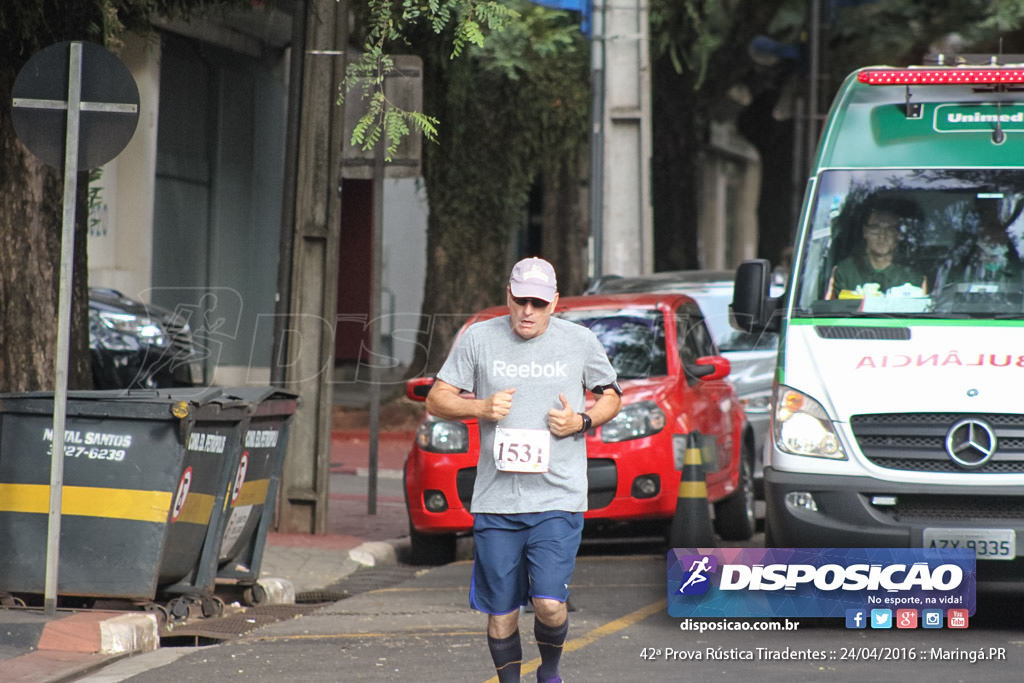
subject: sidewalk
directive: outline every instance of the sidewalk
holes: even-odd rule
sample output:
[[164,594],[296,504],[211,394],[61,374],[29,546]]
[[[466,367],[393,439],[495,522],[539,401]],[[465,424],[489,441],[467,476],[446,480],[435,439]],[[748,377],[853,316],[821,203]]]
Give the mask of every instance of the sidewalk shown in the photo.
[[[333,430],[331,453],[331,492],[329,496],[327,535],[268,533],[261,568],[261,583],[265,581],[274,600],[294,603],[294,596],[317,595],[362,567],[394,564],[407,543],[408,523],[401,487],[402,467],[414,434],[408,431],[380,432],[378,439],[378,484],[375,515],[368,514],[369,435],[363,428]],[[0,678],[10,683],[70,680],[133,653],[149,651],[159,648],[159,627],[155,615],[143,612],[58,609],[56,616],[48,619],[41,610],[0,608],[0,657],[4,673]]]
[[378,439],[378,483],[376,515],[368,514],[368,484],[369,454],[368,435],[366,430],[335,430],[332,434],[331,464],[332,484],[337,481],[336,475],[350,475],[352,487],[343,492],[332,489],[329,497],[327,535],[269,533],[261,569],[264,576],[284,577],[291,581],[297,595],[331,586],[360,567],[396,563],[396,551],[408,535],[408,522],[400,483],[403,464],[414,435],[410,432],[380,432]]

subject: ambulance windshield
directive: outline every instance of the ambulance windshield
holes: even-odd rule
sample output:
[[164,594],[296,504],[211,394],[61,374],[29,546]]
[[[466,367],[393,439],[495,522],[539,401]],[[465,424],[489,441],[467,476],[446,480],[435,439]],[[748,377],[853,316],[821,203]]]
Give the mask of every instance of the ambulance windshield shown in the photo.
[[979,169],[886,169],[882,170],[826,170],[818,179],[811,224],[807,230],[795,283],[795,317],[865,316],[1023,318],[1022,257],[1024,246],[1024,171]]

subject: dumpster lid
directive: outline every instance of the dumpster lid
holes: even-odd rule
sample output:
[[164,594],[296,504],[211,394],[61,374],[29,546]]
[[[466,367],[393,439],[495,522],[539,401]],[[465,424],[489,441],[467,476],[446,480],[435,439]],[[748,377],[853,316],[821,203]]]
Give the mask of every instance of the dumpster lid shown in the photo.
[[[105,417],[113,415],[143,417],[171,415],[170,408],[173,404],[184,403],[200,411],[240,412],[249,410],[247,402],[237,397],[225,395],[219,387],[184,387],[162,389],[76,390],[67,393],[67,412],[71,415]],[[14,412],[51,413],[54,400],[54,392],[16,392],[12,393],[0,393],[0,412]]]
[[249,386],[227,387],[222,388],[223,394],[253,403],[257,403],[268,400],[292,399],[298,401],[299,399],[299,394],[281,388],[267,385],[269,386]]
[[300,400],[300,394],[272,386],[241,386],[222,389],[226,395],[250,403],[250,410],[253,415],[289,415],[294,413]]

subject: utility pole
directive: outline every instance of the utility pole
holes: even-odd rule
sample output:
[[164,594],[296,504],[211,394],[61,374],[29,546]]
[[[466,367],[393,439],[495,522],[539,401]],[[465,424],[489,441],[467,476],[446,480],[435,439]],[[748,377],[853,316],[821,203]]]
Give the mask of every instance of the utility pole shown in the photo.
[[648,3],[640,0],[609,2],[605,0],[593,0],[592,70],[594,94],[593,105],[596,114],[592,136],[592,172],[599,169],[599,174],[591,179],[591,191],[599,194],[591,203],[592,234],[594,241],[594,275],[611,274],[633,276],[653,272],[653,218],[650,183],[651,136],[651,100]]
[[324,533],[326,529],[329,481],[333,368],[341,207],[339,188],[344,127],[343,109],[336,103],[337,87],[344,77],[348,27],[348,2],[332,0],[306,0],[304,13],[297,13],[293,20],[304,23],[304,44],[291,58],[301,62],[301,93],[290,105],[299,108],[294,134],[294,195],[291,200],[290,262],[280,264],[287,269],[287,290],[277,295],[287,297],[283,315],[283,325],[275,342],[274,365],[282,364],[285,387],[302,395],[302,402],[293,419],[282,477],[277,530],[293,533]]

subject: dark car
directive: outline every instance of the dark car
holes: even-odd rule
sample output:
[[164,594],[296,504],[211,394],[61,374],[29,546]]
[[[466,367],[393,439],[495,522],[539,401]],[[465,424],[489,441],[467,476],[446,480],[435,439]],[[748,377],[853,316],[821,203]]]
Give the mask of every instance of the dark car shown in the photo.
[[187,321],[182,315],[157,306],[132,299],[113,289],[89,288],[89,321],[91,362],[94,387],[100,389],[153,388],[193,386],[203,383],[201,358],[195,347],[192,332]]

